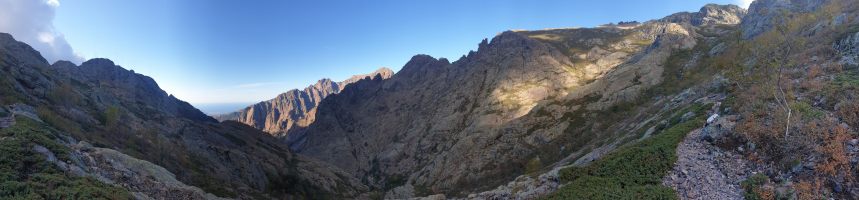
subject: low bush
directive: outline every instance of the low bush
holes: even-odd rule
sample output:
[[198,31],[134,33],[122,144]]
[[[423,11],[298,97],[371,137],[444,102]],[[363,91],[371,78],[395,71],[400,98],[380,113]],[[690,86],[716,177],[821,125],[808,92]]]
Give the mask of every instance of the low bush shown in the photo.
[[859,101],[855,100],[851,101],[846,101],[841,104],[837,109],[837,115],[841,118],[843,122],[848,123],[849,126],[854,127],[859,127]]
[[529,160],[525,167],[525,174],[533,176],[538,175],[543,166],[542,162],[539,156],[537,156]]
[[675,192],[670,188],[661,185],[661,180],[672,168],[677,158],[676,147],[683,139],[687,133],[703,125],[704,121],[703,106],[697,105],[694,110],[698,113],[697,118],[677,124],[651,137],[629,146],[622,147],[587,166],[566,168],[560,171],[560,179],[567,184],[555,193],[547,197],[547,199],[676,199]]
[[748,200],[758,200],[763,199],[766,193],[760,188],[769,181],[768,177],[764,175],[759,173],[749,177],[745,180],[741,182],[741,186],[744,191],[744,198]]
[[108,185],[91,178],[79,177],[66,174],[60,170],[53,164],[47,161],[43,155],[33,150],[35,145],[41,145],[55,153],[60,160],[67,160],[68,148],[56,142],[56,132],[42,124],[19,116],[18,121],[13,127],[0,130],[0,157],[0,199],[132,199],[130,194],[123,189]]

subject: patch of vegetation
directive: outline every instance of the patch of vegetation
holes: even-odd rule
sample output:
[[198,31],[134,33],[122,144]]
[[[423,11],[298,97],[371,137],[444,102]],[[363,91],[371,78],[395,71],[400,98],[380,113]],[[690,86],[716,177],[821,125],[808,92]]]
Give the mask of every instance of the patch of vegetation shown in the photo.
[[644,93],[650,97],[656,96],[676,94],[690,87],[688,86],[699,84],[711,80],[719,71],[722,66],[729,65],[722,59],[709,56],[706,52],[711,48],[705,40],[699,40],[697,45],[691,49],[681,49],[673,51],[670,56],[666,59],[663,74],[663,81],[659,84],[650,88]]
[[383,191],[387,191],[403,185],[405,185],[408,180],[406,176],[400,175],[393,175],[386,178],[385,186],[385,190]]
[[849,70],[839,74],[835,76],[835,80],[834,80],[833,84],[844,89],[859,89],[859,70]]
[[370,192],[368,196],[369,196],[368,199],[379,200],[384,199],[384,194],[382,192],[376,191],[372,191],[374,192]]
[[77,135],[82,135],[83,133],[82,127],[78,124],[56,113],[49,109],[40,106],[37,110],[37,115],[46,123],[57,129]]
[[15,91],[13,85],[12,80],[7,77],[11,77],[0,70],[0,104],[6,105],[7,104],[11,104],[16,102],[20,102],[24,98],[19,92]]
[[761,194],[760,187],[767,183],[769,179],[768,177],[760,173],[749,177],[745,180],[741,182],[741,186],[744,191],[744,198],[748,200],[759,200],[763,199]]
[[[337,199],[331,194],[323,191],[316,187],[314,187],[312,183],[305,179],[300,178],[297,168],[297,163],[293,162],[289,162],[287,167],[289,170],[284,174],[278,172],[268,173],[267,176],[272,177],[268,185],[267,191],[275,196],[291,195],[297,197],[296,199]],[[375,195],[385,195],[380,193]],[[230,194],[234,196],[236,194]]]
[[[422,185],[414,185],[414,192],[415,196],[420,197],[428,196],[433,194],[433,192],[429,187]],[[378,198],[381,199],[383,198]]]
[[35,145],[40,145],[45,147],[56,154],[58,158],[62,160],[67,159],[68,148],[55,142],[56,136],[52,129],[42,124],[20,116],[17,123],[11,127],[0,131],[0,158],[0,199],[132,199],[130,194],[123,189],[105,184],[91,178],[77,177],[66,174],[60,170],[53,164],[47,161],[43,155],[33,150]]
[[[709,108],[713,107],[713,103],[710,103],[706,104],[694,104],[688,107],[681,109],[673,114],[668,121],[670,125],[671,124],[677,124],[683,122],[682,119],[685,114],[690,112],[696,114],[696,116],[698,115],[702,115],[707,114],[703,112],[705,111]],[[668,127],[657,127],[657,130],[662,130]]]
[[526,163],[525,170],[525,174],[532,176],[534,176],[538,174],[542,168],[543,164],[539,156],[535,156],[535,157],[531,159]]
[[115,128],[120,119],[121,115],[120,108],[116,106],[109,106],[102,114],[100,117],[100,120],[106,127],[111,128]]
[[[569,183],[553,194],[546,199],[676,199],[676,195],[672,189],[661,185],[661,180],[673,166],[677,158],[675,150],[678,144],[685,136],[689,132],[702,125],[704,121],[704,115],[699,113],[697,118],[675,125],[654,136],[632,145],[622,147],[585,167],[572,167],[564,169],[559,172],[561,181]],[[701,112],[705,109],[696,108],[696,112]]]
[[61,105],[67,107],[74,105],[79,104],[82,98],[75,92],[74,87],[70,84],[66,82],[61,82],[57,87],[52,89],[48,94],[47,99],[56,105]]
[[813,107],[809,104],[805,102],[799,101],[801,102],[796,102],[792,104],[791,103],[791,108],[801,114],[805,117],[812,119],[819,119],[821,118],[826,114],[821,110]]

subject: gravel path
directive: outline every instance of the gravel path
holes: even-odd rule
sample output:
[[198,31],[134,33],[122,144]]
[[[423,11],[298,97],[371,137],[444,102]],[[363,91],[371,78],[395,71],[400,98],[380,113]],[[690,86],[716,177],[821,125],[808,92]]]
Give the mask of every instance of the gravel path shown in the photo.
[[743,199],[743,192],[739,184],[743,180],[750,175],[752,171],[750,165],[739,155],[725,151],[708,143],[701,139],[701,129],[697,129],[689,133],[684,140],[678,146],[677,151],[678,159],[673,169],[667,176],[663,178],[663,185],[674,188],[677,192],[679,199]]

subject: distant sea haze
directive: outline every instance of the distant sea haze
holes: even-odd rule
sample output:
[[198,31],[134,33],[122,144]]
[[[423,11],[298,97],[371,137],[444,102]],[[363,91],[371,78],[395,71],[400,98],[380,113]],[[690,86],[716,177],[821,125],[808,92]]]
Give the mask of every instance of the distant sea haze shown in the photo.
[[237,111],[250,105],[254,102],[245,102],[243,103],[192,103],[194,106],[206,114],[211,116],[212,115],[224,114],[227,113]]

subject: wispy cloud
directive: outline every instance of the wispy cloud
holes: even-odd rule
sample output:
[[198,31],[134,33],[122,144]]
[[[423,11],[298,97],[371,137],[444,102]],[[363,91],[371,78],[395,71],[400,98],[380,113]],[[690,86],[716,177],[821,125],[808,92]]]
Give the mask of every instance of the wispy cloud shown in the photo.
[[0,0],[0,32],[4,32],[12,34],[17,40],[22,41],[30,45],[37,50],[50,62],[54,62],[58,60],[68,60],[79,64],[83,61],[83,57],[75,53],[64,37],[64,35],[56,30],[53,24],[56,9],[60,6],[59,0]]
[[737,0],[737,4],[741,7],[748,9],[750,5],[754,0]]

